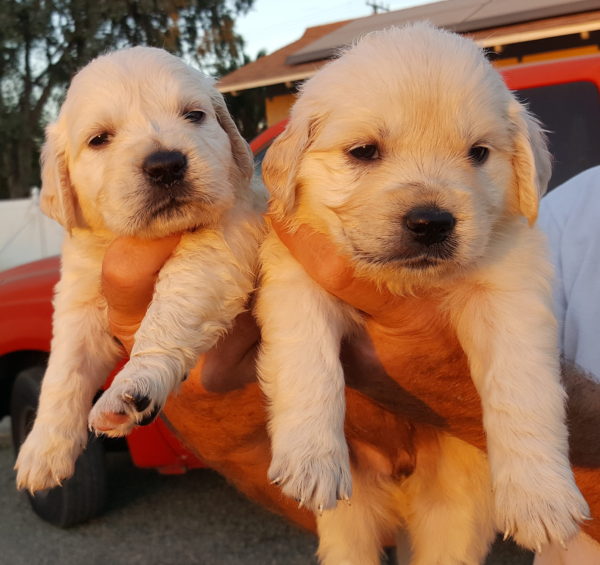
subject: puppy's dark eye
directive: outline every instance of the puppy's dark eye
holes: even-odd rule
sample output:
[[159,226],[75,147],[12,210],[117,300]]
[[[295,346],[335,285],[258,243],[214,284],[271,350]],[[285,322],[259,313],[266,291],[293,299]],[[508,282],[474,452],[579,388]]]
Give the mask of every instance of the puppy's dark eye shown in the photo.
[[198,123],[202,122],[205,116],[205,112],[204,112],[200,110],[192,110],[194,111],[190,111],[183,114],[184,119],[193,123]]
[[367,144],[352,148],[348,152],[353,158],[363,161],[371,161],[377,159],[379,156],[379,151],[377,145],[373,144]]
[[479,145],[475,145],[470,148],[469,153],[469,159],[476,165],[482,165],[487,159],[489,155],[489,148],[484,146]]
[[88,141],[88,145],[95,148],[100,147],[106,145],[110,141],[111,135],[109,132],[103,132],[93,137]]

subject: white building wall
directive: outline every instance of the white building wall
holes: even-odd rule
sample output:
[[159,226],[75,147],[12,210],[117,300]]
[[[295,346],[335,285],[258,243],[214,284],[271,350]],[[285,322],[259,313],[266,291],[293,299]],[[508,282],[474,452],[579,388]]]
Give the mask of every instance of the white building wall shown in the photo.
[[0,200],[0,271],[35,260],[59,254],[64,236],[64,230],[57,222],[46,217],[39,208],[39,192],[35,188],[30,199]]

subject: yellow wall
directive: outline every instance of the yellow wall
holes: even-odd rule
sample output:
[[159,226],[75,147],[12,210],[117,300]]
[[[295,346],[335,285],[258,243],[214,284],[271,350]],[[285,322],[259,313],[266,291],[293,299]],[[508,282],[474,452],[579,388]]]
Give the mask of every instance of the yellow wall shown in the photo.
[[514,65],[521,63],[528,63],[552,60],[578,56],[595,54],[600,52],[599,46],[595,45],[586,46],[552,51],[551,51],[528,55],[523,56],[520,60],[516,57],[512,58],[502,59],[493,62],[494,66],[499,67]]
[[276,96],[266,99],[265,104],[267,124],[269,126],[275,125],[275,124],[288,117],[289,110],[295,101],[296,97],[292,94],[284,94],[282,95]]
[[522,58],[522,62],[526,63],[551,60],[556,59],[586,55],[594,54],[599,52],[599,49],[597,45],[590,45],[586,46],[572,48],[529,55],[527,55]]
[[514,58],[509,58],[497,60],[492,62],[493,66],[496,67],[500,67],[511,66],[519,64],[520,60],[516,57],[512,57]]

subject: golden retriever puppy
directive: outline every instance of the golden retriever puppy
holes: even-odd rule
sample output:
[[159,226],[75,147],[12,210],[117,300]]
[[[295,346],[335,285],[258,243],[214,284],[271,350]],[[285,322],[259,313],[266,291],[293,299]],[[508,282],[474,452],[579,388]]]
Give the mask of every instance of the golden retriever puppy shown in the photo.
[[[549,157],[541,129],[505,85],[473,41],[423,24],[369,34],[305,83],[286,130],[272,146],[264,163],[264,179],[272,195],[271,210],[292,229],[303,223],[327,234],[352,261],[360,275],[389,288],[395,294],[427,301],[430,307],[413,315],[431,315],[431,323],[450,327],[468,359],[472,378],[481,396],[491,475],[487,490],[470,486],[485,478],[475,465],[473,479],[454,478],[456,492],[444,506],[445,491],[440,489],[437,509],[428,494],[430,508],[419,507],[421,539],[411,539],[416,556],[429,544],[424,564],[474,563],[474,557],[446,554],[452,531],[474,530],[476,521],[489,519],[483,511],[464,512],[474,492],[493,492],[496,526],[527,548],[538,549],[549,540],[565,541],[574,535],[589,510],[575,483],[569,463],[563,389],[560,382],[556,327],[551,305],[550,270],[543,238],[535,225],[539,199],[550,175]],[[259,364],[262,386],[269,400],[272,455],[269,478],[305,506],[319,511],[336,508],[336,500],[350,498],[352,492],[349,453],[344,437],[344,377],[339,359],[340,341],[362,322],[360,314],[327,293],[312,281],[274,233],[270,233],[260,250],[263,269],[257,309],[264,339]],[[365,498],[362,486],[358,500],[365,513],[341,521],[344,504],[320,517],[321,557],[327,563],[375,563],[365,521],[374,520],[375,499]],[[427,521],[436,526],[423,535]]]
[[[245,306],[249,292],[253,289],[262,221],[250,186],[253,173],[253,157],[230,117],[223,100],[210,79],[161,49],[137,47],[98,57],[75,76],[56,122],[49,126],[42,156],[42,209],[69,230],[63,249],[61,278],[56,288],[51,354],[42,385],[38,413],[32,430],[21,449],[16,463],[18,487],[34,491],[54,486],[72,474],[75,460],[86,444],[89,430],[110,436],[126,435],[134,426],[150,422],[196,362],[198,354],[211,348]],[[92,408],[93,399],[122,352],[108,331],[107,308],[100,287],[101,262],[107,246],[119,235],[156,238],[183,231],[179,246],[159,274],[151,305],[136,335],[131,358]]]

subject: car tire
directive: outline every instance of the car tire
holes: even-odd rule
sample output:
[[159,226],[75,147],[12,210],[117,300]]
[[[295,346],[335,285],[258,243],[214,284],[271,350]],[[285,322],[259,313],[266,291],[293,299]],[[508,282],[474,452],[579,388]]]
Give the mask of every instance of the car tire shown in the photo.
[[[104,449],[101,441],[90,433],[87,446],[76,462],[74,476],[64,481],[62,486],[38,492],[33,495],[26,493],[36,514],[49,523],[65,528],[84,522],[100,514],[104,506],[106,498],[106,469]],[[45,368],[40,366],[34,366],[19,372],[13,386],[10,403],[13,446],[16,454],[31,429],[36,415],[41,382]]]

